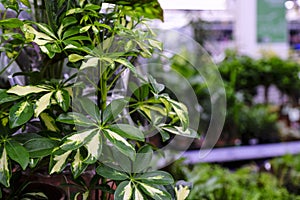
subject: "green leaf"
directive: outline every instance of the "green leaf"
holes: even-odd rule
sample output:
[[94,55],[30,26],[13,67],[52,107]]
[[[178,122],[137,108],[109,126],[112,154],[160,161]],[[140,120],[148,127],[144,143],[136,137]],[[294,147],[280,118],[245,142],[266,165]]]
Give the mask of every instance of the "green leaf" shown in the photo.
[[67,38],[74,35],[79,34],[80,28],[79,26],[74,26],[76,27],[69,27],[63,34],[63,40],[67,41],[66,40],[66,38]]
[[98,174],[104,177],[105,178],[114,180],[118,181],[122,181],[128,179],[129,177],[126,173],[119,171],[115,169],[109,167],[103,164],[99,166],[96,169],[97,174]]
[[65,17],[62,22],[63,27],[65,28],[66,27],[77,23],[77,19],[73,16],[67,16],[69,17]]
[[4,19],[0,20],[0,26],[2,26],[6,28],[18,28],[22,26],[23,26],[24,23],[20,20],[17,18],[10,18],[8,19]]
[[51,168],[50,174],[52,174],[56,172],[58,173],[62,171],[66,166],[68,162],[68,158],[72,151],[71,150],[66,152],[59,150],[57,150],[51,158],[50,165],[50,170]]
[[41,119],[41,120],[44,124],[46,126],[47,130],[55,132],[59,132],[60,131],[58,127],[57,127],[55,123],[55,119],[48,114],[44,112],[45,113],[42,113],[39,115]]
[[84,145],[90,141],[97,133],[98,135],[98,129],[88,129],[90,130],[86,130],[79,132],[77,132],[71,135],[66,137],[63,141],[64,141],[62,145],[61,144],[61,149],[66,150],[74,150]]
[[95,123],[82,114],[73,112],[68,112],[70,113],[64,113],[58,116],[57,121],[68,124],[72,124],[85,127],[90,127],[95,125]]
[[114,132],[118,134],[123,137],[130,139],[141,141],[144,141],[145,139],[145,137],[142,131],[139,129],[131,125],[125,124],[115,124],[111,125],[107,128]]
[[7,93],[14,94],[20,96],[25,96],[29,94],[35,93],[39,93],[47,91],[49,91],[49,90],[36,86],[23,86],[17,85],[15,86],[14,86],[7,91]]
[[104,28],[109,30],[110,32],[112,29],[109,25],[100,23],[101,22],[95,21],[94,24],[96,26]]
[[1,149],[2,149],[0,160],[0,183],[4,185],[5,187],[9,187],[10,185],[10,181],[9,183],[11,175],[10,172],[8,165],[8,159],[6,149],[2,147]]
[[84,57],[80,55],[76,54],[70,54],[68,57],[69,61],[72,62],[76,62],[84,59]]
[[30,133],[26,132],[26,133],[17,134],[12,137],[14,140],[22,144],[23,144],[32,139],[39,138],[43,138],[43,137],[35,133]]
[[136,153],[134,147],[125,139],[119,135],[117,135],[119,134],[108,129],[103,129],[103,132],[106,138],[122,153],[127,156],[132,160],[134,160],[136,156]]
[[132,195],[133,191],[132,183],[129,181],[123,181],[123,182],[119,184],[114,194],[114,199],[117,200],[130,200]]
[[50,138],[40,137],[36,137],[38,138],[33,138],[24,143],[24,146],[27,150],[28,151],[31,158],[37,158],[44,157],[50,155],[55,148],[59,145],[57,141],[49,139]]
[[100,112],[98,107],[93,101],[88,98],[80,98],[79,101],[82,107],[87,114],[91,116],[94,120],[99,121],[101,118]]
[[83,35],[79,36],[76,36],[68,38],[67,41],[82,41],[86,40],[87,41],[91,41],[91,38],[86,36],[81,36]]
[[133,172],[136,173],[140,172],[144,170],[149,167],[152,160],[153,155],[153,151],[150,145],[145,145],[139,149],[137,153],[136,158],[133,164]]
[[5,146],[5,148],[7,151],[8,155],[10,158],[18,163],[19,163],[23,170],[25,170],[29,162],[29,154],[27,150],[20,144],[17,142],[13,140],[8,140]]
[[70,104],[70,97],[69,92],[63,89],[59,90],[55,93],[55,98],[58,104],[63,110],[63,111],[67,112],[69,108]]
[[115,99],[107,106],[103,113],[103,124],[105,124],[110,121],[117,118],[118,116],[123,110],[127,104],[128,102],[126,100],[122,99]]
[[93,4],[86,4],[84,8],[85,9],[89,10],[93,10],[97,11],[101,9],[101,6]]
[[84,161],[86,163],[91,164],[95,162],[100,158],[102,151],[102,138],[100,133],[98,132],[91,140],[84,145],[86,148],[89,154],[89,159]]
[[79,177],[84,170],[86,169],[87,165],[88,164],[83,163],[83,159],[81,154],[80,153],[80,149],[77,149],[76,156],[75,154],[74,159],[72,163],[71,164],[71,170],[73,175],[75,179]]
[[40,114],[41,113],[50,105],[50,100],[53,93],[54,92],[49,92],[51,93],[48,93],[44,95],[37,101],[35,105],[36,105],[36,107],[34,111],[35,117],[38,117]]
[[122,8],[122,12],[126,15],[137,17],[137,16],[142,17],[142,16],[149,19],[159,19],[163,21],[163,9],[162,9],[158,0],[145,1],[135,0],[128,1],[122,0],[108,0],[107,3],[111,3],[119,5],[123,5]]
[[29,8],[31,7],[31,5],[29,1],[30,0],[20,0],[20,2]]
[[33,106],[30,102],[24,101],[23,101],[16,104],[10,109],[9,116],[10,127],[13,128],[17,127],[24,124],[30,120],[33,115],[34,111]]
[[162,190],[157,186],[153,185],[149,185],[144,183],[140,183],[139,185],[142,190],[148,195],[152,198],[156,200],[168,200],[172,199],[170,194]]
[[143,182],[152,185],[150,184],[164,185],[173,184],[174,182],[174,180],[172,176],[168,173],[164,171],[155,171],[151,172],[146,172],[134,178],[137,180],[141,180]]
[[0,90],[0,104],[1,104],[14,101],[20,99],[20,97],[15,95],[11,95],[7,94],[6,90]]
[[116,146],[105,143],[103,143],[103,152],[100,158],[101,162],[104,163],[113,168],[120,171],[130,173],[132,172],[132,163],[131,159],[127,156],[121,153],[120,152],[117,148]]

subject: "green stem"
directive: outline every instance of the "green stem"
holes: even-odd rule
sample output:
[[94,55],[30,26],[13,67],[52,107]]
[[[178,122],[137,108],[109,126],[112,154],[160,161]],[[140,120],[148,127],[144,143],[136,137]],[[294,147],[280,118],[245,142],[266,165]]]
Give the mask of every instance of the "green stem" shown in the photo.
[[[107,86],[107,74],[108,76],[107,68],[105,68],[105,65],[104,67],[100,61],[100,90],[101,96],[100,103],[100,107],[102,111],[102,115],[106,107],[107,99],[107,95],[108,91]],[[103,116],[101,116],[102,120],[103,122]]]
[[[6,66],[0,71],[0,75],[5,72],[8,68],[9,67],[11,66],[9,65],[13,65],[12,64],[20,54],[21,52],[21,50],[20,50],[16,56],[10,60],[10,61],[7,65],[7,66]],[[23,46],[22,44],[22,47],[20,49],[23,49],[24,44]]]

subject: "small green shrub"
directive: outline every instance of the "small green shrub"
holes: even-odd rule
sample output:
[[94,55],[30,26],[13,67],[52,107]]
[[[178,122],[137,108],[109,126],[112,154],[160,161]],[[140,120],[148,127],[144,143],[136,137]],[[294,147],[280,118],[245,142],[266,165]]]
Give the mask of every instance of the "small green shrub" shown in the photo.
[[284,199],[289,200],[300,199],[300,197],[294,194],[290,194],[286,188],[280,185],[280,181],[273,175],[267,172],[260,172],[256,166],[252,165],[243,167],[235,171],[231,171],[218,165],[212,164],[197,164],[193,166],[182,165],[182,162],[177,162],[171,167],[171,172],[177,179],[185,179],[193,183],[193,189],[190,194],[188,199],[193,200],[235,200],[239,199],[246,200],[267,200],[265,199],[280,200]]

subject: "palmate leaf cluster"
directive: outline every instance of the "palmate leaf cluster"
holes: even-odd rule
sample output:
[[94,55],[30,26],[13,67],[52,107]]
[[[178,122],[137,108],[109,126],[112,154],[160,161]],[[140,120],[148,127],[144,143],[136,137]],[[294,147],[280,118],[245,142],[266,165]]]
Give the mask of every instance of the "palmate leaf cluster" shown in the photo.
[[[184,104],[172,99],[165,93],[164,86],[150,76],[141,75],[133,62],[140,56],[147,58],[151,57],[155,49],[162,50],[162,44],[153,38],[154,34],[146,24],[146,19],[163,19],[163,12],[157,0],[132,1],[78,0],[54,0],[41,2],[24,0],[0,1],[5,9],[1,14],[0,26],[2,30],[0,50],[6,53],[11,62],[1,68],[0,75],[8,69],[15,60],[22,71],[13,75],[14,77],[25,76],[23,85],[14,85],[0,90],[0,182],[3,187],[11,188],[11,179],[15,170],[25,170],[38,168],[44,162],[48,163],[48,174],[61,173],[67,169],[71,170],[74,180],[80,180],[82,174],[92,166],[96,169],[98,181],[92,181],[84,190],[73,195],[74,199],[81,196],[87,200],[93,189],[100,188],[111,181],[117,185],[114,195],[116,199],[175,199],[174,181],[171,175],[163,171],[152,171],[151,162],[155,147],[147,143],[149,133],[157,132],[165,140],[169,140],[172,133],[189,137],[197,137],[197,133],[189,128],[188,110]],[[125,73],[130,73],[138,81],[130,84],[129,91],[130,95],[113,98],[112,94],[117,83]],[[129,120],[136,112],[140,117],[139,122],[133,123]],[[24,12],[30,13],[30,9],[33,16],[25,20],[20,17]],[[24,56],[30,58],[27,63],[19,59]],[[15,17],[5,17],[12,12]],[[103,193],[112,191],[103,189]]]

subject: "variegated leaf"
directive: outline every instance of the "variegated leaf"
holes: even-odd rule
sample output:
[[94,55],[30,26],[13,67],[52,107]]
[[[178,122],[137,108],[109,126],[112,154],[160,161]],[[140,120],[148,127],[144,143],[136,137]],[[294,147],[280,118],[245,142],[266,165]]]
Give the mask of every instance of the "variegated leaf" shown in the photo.
[[75,179],[80,176],[81,173],[86,169],[87,165],[88,164],[83,163],[83,159],[81,153],[80,154],[80,149],[77,149],[76,156],[75,154],[74,159],[72,163],[71,164],[71,170],[73,175]]
[[2,151],[0,159],[0,183],[4,185],[5,187],[9,187],[10,185],[10,181],[9,183],[11,175],[10,172],[8,165],[8,160],[7,153],[5,148],[2,148]]
[[69,92],[63,89],[62,90],[58,90],[55,94],[55,98],[58,104],[66,113],[69,108],[70,104],[70,97]]
[[127,140],[122,137],[117,133],[111,130],[107,129],[103,129],[103,132],[106,138],[122,153],[127,156],[132,160],[134,160],[136,156],[136,152],[134,148]]
[[133,192],[132,183],[128,181],[123,181],[125,182],[120,183],[117,188],[114,195],[114,199],[117,200],[130,200]]
[[199,136],[199,134],[194,130],[189,128],[188,127],[185,131],[183,127],[174,126],[172,127],[165,126],[160,128],[170,133],[179,135],[192,138],[198,138]]
[[99,132],[100,131],[98,131],[91,140],[84,145],[86,148],[89,154],[89,159],[83,162],[91,164],[95,162],[100,158],[102,151],[102,138]]
[[36,23],[37,27],[42,31],[52,38],[56,39],[57,41],[57,38],[55,34],[54,34],[52,30],[50,30],[50,27],[48,25],[40,23]]
[[87,60],[88,61],[83,62],[80,68],[80,70],[82,70],[90,67],[94,67],[98,66],[99,62],[99,58],[95,57],[93,57]]
[[49,92],[51,93],[48,93],[42,96],[36,103],[36,107],[34,111],[35,115],[35,117],[38,117],[40,114],[41,113],[50,105],[50,100],[53,93],[54,92]]
[[134,199],[137,200],[144,200],[144,198],[142,194],[138,188],[136,186],[134,193]]
[[54,154],[52,159],[51,160],[50,166],[51,165],[52,165],[51,169],[50,174],[52,174],[56,172],[58,172],[58,173],[62,171],[65,167],[68,162],[67,163],[68,159],[68,158],[72,151],[70,150],[71,151],[67,151],[60,154]]
[[136,176],[136,180],[140,180],[144,182],[144,183],[155,184],[166,185],[175,183],[174,182],[174,180],[172,176],[168,173],[164,171],[153,171],[151,172],[147,172],[143,173],[137,177]]
[[79,132],[77,132],[71,135],[72,136],[68,136],[64,139],[64,143],[61,146],[62,149],[65,150],[73,150],[78,148],[82,146],[91,141],[92,138],[98,133],[98,129],[88,129],[90,130],[86,130]]
[[18,85],[14,86],[7,91],[7,93],[19,95],[17,96],[25,96],[32,93],[39,93],[49,91],[48,89],[47,91],[47,89],[36,86],[23,86]]
[[54,41],[54,39],[50,37],[46,34],[41,32],[39,32],[36,30],[31,26],[27,24],[24,24],[22,28],[23,32],[24,32],[27,39],[33,39],[29,37],[28,33],[29,34],[33,34],[34,36],[33,40],[31,40],[40,46],[43,46]]
[[162,190],[157,188],[157,185],[156,187],[152,184],[153,185],[149,185],[144,183],[139,183],[139,185],[144,192],[152,198],[156,200],[169,200],[171,199],[171,195],[168,193]]
[[180,185],[177,187],[179,188],[175,187],[176,200],[185,200],[188,196],[190,192],[190,190],[188,186],[184,186]]
[[59,130],[55,123],[55,119],[53,118],[48,114],[44,112],[45,113],[41,113],[40,116],[41,119],[45,126],[46,126],[47,130],[53,131],[54,132],[58,132]]
[[184,132],[188,127],[189,125],[189,119],[187,107],[182,103],[169,99],[168,101],[171,103],[172,107],[180,120],[183,127]]
[[30,102],[26,101],[22,101],[14,105],[10,110],[9,115],[10,127],[13,128],[17,127],[24,124],[25,123],[30,120],[33,115],[34,111],[33,106]]

